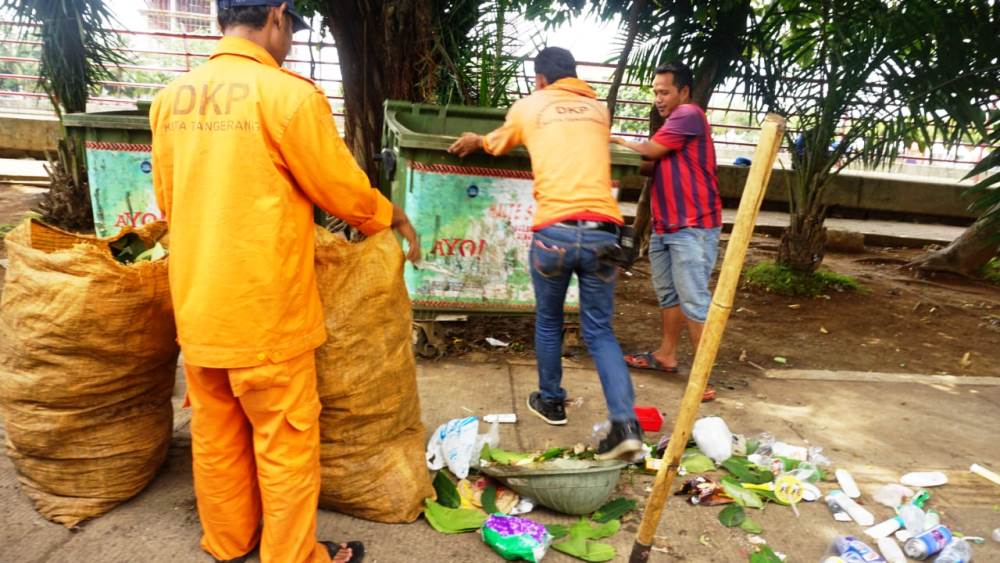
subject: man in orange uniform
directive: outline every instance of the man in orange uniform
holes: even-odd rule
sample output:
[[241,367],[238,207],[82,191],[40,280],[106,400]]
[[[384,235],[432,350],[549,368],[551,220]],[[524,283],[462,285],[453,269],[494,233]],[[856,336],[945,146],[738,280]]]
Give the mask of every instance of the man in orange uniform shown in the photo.
[[540,51],[534,60],[536,92],[510,106],[504,125],[485,136],[467,132],[450,147],[450,151],[462,157],[479,150],[498,156],[523,143],[529,152],[534,176],[533,190],[537,205],[533,225],[534,234],[530,251],[530,268],[536,301],[536,351],[540,389],[528,396],[527,408],[551,425],[564,425],[567,421],[564,406],[566,392],[561,386],[562,375],[561,356],[564,300],[571,277],[575,274],[579,281],[582,334],[597,367],[612,425],[607,437],[598,445],[598,457],[633,460],[642,457],[642,433],[634,412],[634,389],[613,330],[613,294],[619,267],[607,257],[607,251],[617,244],[623,217],[612,194],[609,113],[589,84],[577,78],[575,60],[569,51],[554,46]]
[[337,133],[327,98],[311,81],[281,68],[295,31],[308,27],[288,0],[219,0],[219,24],[225,36],[208,62],[171,83],[156,97],[151,110],[154,184],[158,202],[171,228],[170,284],[192,411],[191,425],[195,491],[204,534],[201,547],[218,561],[243,561],[259,543],[261,561],[295,563],[360,561],[365,552],[361,543],[316,542],[316,514],[320,485],[318,421],[321,407],[317,391],[314,351],[325,339],[324,319],[315,279],[313,203],[370,235],[393,226],[408,240],[411,260],[420,259],[416,236],[404,213],[372,188]]

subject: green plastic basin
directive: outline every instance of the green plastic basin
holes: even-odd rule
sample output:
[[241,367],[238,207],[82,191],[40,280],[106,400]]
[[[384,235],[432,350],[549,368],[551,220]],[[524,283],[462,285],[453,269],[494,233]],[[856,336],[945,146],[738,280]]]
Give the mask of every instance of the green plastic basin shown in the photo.
[[628,464],[617,460],[599,461],[559,460],[522,466],[500,465],[487,465],[480,468],[483,472],[497,479],[506,486],[523,496],[528,496],[540,504],[557,512],[574,515],[590,514],[606,503],[618,482],[621,470]]

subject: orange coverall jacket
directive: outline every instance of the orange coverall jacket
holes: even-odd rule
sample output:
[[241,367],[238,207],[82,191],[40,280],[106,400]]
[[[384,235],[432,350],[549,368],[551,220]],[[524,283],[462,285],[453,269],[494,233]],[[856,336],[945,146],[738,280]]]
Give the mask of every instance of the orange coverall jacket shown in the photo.
[[149,113],[153,136],[153,176],[157,200],[170,225],[170,284],[181,348],[188,364],[213,368],[239,368],[286,361],[318,346],[325,341],[324,321],[314,274],[313,202],[368,235],[390,227],[393,206],[370,183],[337,133],[330,106],[322,90],[309,80],[282,68],[264,48],[242,38],[224,37],[209,62],[171,83],[156,98]]

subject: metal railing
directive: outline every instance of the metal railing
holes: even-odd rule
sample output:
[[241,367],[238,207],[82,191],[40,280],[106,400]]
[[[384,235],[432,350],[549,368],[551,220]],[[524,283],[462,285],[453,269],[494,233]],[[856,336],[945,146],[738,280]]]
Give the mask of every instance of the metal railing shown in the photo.
[[[152,45],[130,45],[122,51],[132,62],[120,66],[117,79],[100,81],[102,92],[90,98],[93,103],[115,106],[133,106],[138,99],[149,99],[173,77],[191,70],[211,55],[211,46],[222,36],[179,32],[112,29],[129,43],[152,43]],[[47,101],[47,95],[38,88],[37,66],[41,42],[23,38],[21,25],[8,21],[0,21],[0,49],[29,47],[31,53],[0,54],[0,110],[12,108],[6,102],[17,100]],[[708,109],[717,148],[722,151],[751,153],[745,149],[755,147],[757,127],[752,122],[761,115],[750,109],[725,103],[739,92],[720,89],[714,94]],[[322,55],[336,52],[333,42],[308,42],[296,41],[286,66],[311,78],[324,88],[334,110],[334,116],[341,119],[344,115],[339,63]],[[946,154],[901,154],[897,161],[969,169],[989,150],[985,145],[963,143]],[[647,138],[646,129],[635,124],[648,124],[648,116],[622,115],[629,107],[649,108],[651,99],[618,99],[613,127],[615,135],[636,138]],[[582,62],[578,65],[581,74],[594,86],[609,86],[614,64]],[[729,115],[746,115],[747,125],[724,122]],[[158,73],[160,81],[143,81],[136,73]],[[621,93],[631,89],[644,89],[645,85],[623,82]],[[10,71],[17,65],[34,66],[34,73]],[[958,153],[958,148],[973,149],[973,158],[965,157]],[[165,65],[158,59],[164,57],[171,59]],[[515,97],[523,92],[509,91]],[[322,69],[321,75],[316,75],[315,69]],[[180,49],[171,43],[180,43]],[[317,49],[322,56],[316,58]]]

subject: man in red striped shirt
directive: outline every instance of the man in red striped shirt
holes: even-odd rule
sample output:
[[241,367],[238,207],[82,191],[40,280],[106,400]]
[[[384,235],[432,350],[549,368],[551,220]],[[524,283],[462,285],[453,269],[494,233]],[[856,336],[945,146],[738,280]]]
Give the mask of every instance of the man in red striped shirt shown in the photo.
[[[707,117],[700,106],[691,102],[692,72],[685,64],[674,62],[658,67],[653,84],[656,109],[667,121],[648,141],[636,143],[617,138],[611,140],[635,150],[653,162],[652,208],[653,234],[650,243],[650,258],[654,287],[660,304],[663,330],[661,345],[656,351],[625,356],[626,362],[630,367],[674,373],[678,371],[677,344],[683,325],[687,325],[693,349],[697,349],[711,299],[709,281],[716,261],[721,227],[721,202],[717,185],[715,150]],[[714,398],[715,391],[710,387],[703,400]]]

